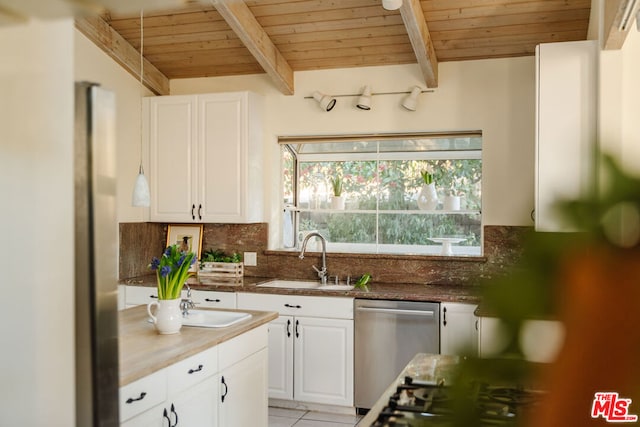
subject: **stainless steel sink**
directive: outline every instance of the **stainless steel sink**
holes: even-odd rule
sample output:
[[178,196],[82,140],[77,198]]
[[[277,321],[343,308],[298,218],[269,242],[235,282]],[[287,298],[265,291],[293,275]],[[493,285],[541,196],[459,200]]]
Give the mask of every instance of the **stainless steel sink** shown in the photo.
[[186,317],[182,317],[182,326],[217,328],[227,327],[245,320],[251,318],[251,314],[242,312],[221,311],[213,310],[190,310],[188,315]]
[[351,285],[339,285],[331,284],[323,285],[317,281],[309,281],[287,280],[276,280],[257,285],[257,287],[283,288],[286,289],[302,289],[325,290],[351,290],[355,287]]

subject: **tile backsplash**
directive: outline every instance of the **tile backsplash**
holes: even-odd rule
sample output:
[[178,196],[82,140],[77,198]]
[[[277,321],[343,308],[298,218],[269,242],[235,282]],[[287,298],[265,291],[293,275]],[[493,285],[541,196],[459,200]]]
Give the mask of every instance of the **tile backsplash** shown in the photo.
[[[423,284],[430,283],[473,284],[482,278],[492,277],[512,265],[518,260],[521,253],[524,236],[532,231],[532,227],[500,226],[484,226],[484,241],[485,249],[483,257],[404,256],[379,254],[342,254],[328,253],[327,265],[330,275],[338,275],[342,279],[349,275],[354,278],[369,272],[377,282]],[[317,276],[311,266],[320,262],[319,253],[308,252],[303,261],[298,258],[298,252],[267,250],[268,224],[264,223],[248,224],[204,224],[202,250],[220,249],[226,252],[256,252],[258,266],[245,268],[245,276],[314,280]],[[160,255],[166,244],[167,224],[153,223],[119,223],[120,243],[119,278],[124,279],[149,274],[148,265],[152,257]]]

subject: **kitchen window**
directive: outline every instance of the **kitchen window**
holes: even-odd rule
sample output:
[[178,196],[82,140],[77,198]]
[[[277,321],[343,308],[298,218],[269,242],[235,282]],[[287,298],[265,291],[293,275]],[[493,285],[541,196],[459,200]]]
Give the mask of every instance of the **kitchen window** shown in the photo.
[[[308,232],[317,231],[326,238],[328,252],[482,256],[482,149],[482,132],[451,132],[366,135],[279,137],[282,153],[283,212],[282,243],[284,248],[297,249]],[[430,204],[424,202],[429,188],[435,188],[437,199]],[[342,201],[335,202],[334,184],[341,184],[338,188]],[[431,177],[422,178],[426,171]]]

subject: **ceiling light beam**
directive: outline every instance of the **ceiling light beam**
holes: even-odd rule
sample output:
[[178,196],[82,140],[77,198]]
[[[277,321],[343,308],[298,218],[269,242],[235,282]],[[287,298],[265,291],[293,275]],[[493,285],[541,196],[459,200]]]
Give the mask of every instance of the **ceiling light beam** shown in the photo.
[[[75,23],[75,27],[91,41],[100,48],[132,75],[137,79],[139,78],[140,62],[140,53],[127,41],[106,22],[101,18],[97,16],[88,16],[83,18],[76,18]],[[169,95],[170,90],[169,79],[147,60],[143,58],[144,62],[144,74],[143,78],[144,86],[157,95]]]
[[604,4],[604,37],[603,48],[606,50],[614,50],[621,49],[624,44],[628,33],[632,25],[633,16],[640,10],[640,2],[636,0],[607,0]]
[[421,5],[419,0],[404,0],[402,5],[399,9],[418,63],[428,88],[434,88],[438,86],[438,63],[433,45]]
[[244,1],[234,0],[212,0],[212,4],[266,72],[280,91],[286,95],[294,95],[294,79],[293,72],[290,66],[251,12]]

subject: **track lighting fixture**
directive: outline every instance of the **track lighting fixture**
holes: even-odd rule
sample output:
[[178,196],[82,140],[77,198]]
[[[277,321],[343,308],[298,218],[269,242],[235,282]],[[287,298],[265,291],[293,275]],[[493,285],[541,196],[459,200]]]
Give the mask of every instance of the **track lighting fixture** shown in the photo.
[[395,10],[399,9],[402,5],[403,1],[401,0],[382,0],[382,5],[384,9],[389,10]]
[[370,110],[371,108],[371,88],[368,84],[364,89],[362,93],[358,99],[358,101],[356,105],[358,109],[365,110]]
[[414,86],[411,91],[409,95],[406,96],[402,102],[402,106],[408,110],[413,111],[415,111],[417,107],[417,103],[418,97],[422,91],[420,87],[418,86]]
[[401,105],[408,110],[415,111],[417,107],[418,96],[422,93],[432,93],[435,89],[422,89],[418,86],[413,86],[410,91],[381,92],[373,93],[370,85],[365,85],[361,93],[351,94],[345,94],[327,95],[315,90],[311,96],[305,96],[304,99],[312,99],[316,100],[323,111],[331,111],[336,103],[336,98],[343,97],[356,97],[357,101],[355,105],[359,110],[371,110],[371,100],[373,96],[384,95],[408,95],[402,100]]
[[331,111],[334,107],[336,103],[336,99],[328,95],[323,94],[316,90],[313,94],[313,98],[318,102],[320,106],[323,111]]

